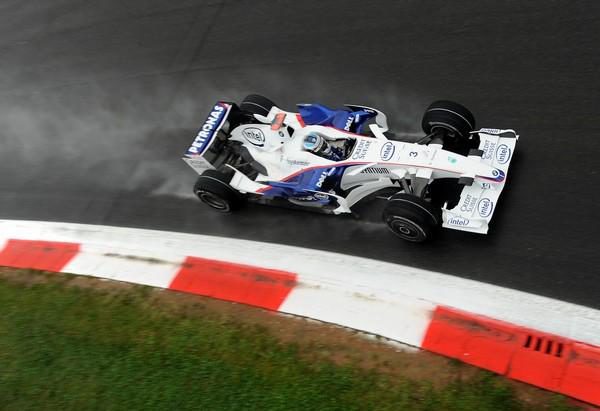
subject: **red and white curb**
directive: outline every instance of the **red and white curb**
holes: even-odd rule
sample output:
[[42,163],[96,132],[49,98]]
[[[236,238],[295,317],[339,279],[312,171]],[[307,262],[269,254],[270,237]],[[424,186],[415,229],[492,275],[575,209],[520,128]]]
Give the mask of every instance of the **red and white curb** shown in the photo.
[[87,275],[199,294],[325,321],[375,334],[451,357],[550,390],[562,393],[600,406],[600,311],[590,308],[518,291],[411,267],[317,250],[220,237],[103,226],[24,221],[0,220],[0,265]]

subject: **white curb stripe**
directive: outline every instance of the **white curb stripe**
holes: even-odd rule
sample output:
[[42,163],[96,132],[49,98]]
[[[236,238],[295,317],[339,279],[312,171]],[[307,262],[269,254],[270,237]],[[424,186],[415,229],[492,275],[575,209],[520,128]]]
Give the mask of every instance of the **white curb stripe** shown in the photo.
[[156,287],[167,288],[176,274],[180,269],[185,257],[169,252],[155,250],[155,251],[140,250],[93,244],[83,244],[80,253],[64,267],[62,271],[75,274],[88,275]]
[[[449,306],[600,346],[600,311],[595,309],[514,290],[402,265],[328,252],[274,244],[210,236],[127,228],[74,224],[24,221],[0,220],[0,241],[15,238],[82,243],[84,252],[70,263],[67,269],[77,273],[105,273],[112,278],[152,285],[164,286],[176,270],[167,264],[152,265],[142,261],[129,261],[124,258],[101,258],[102,253],[109,252],[159,258],[175,264],[187,255],[283,270],[297,273],[301,282],[284,303],[282,311],[309,316],[326,321],[330,321],[412,343],[418,339],[422,315],[408,315],[416,321],[414,326],[405,331],[399,331],[407,322],[393,320],[408,307],[430,307],[438,305]],[[332,308],[334,300],[345,308]],[[335,310],[343,310],[341,314],[334,315]],[[140,275],[137,268],[145,271]]]

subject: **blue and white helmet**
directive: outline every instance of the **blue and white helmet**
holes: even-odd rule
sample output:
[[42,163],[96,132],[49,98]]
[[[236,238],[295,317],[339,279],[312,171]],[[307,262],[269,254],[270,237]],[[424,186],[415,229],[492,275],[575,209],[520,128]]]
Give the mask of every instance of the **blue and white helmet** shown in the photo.
[[312,132],[307,134],[303,142],[303,148],[308,151],[314,152],[318,152],[323,147],[324,141],[323,137],[316,133]]

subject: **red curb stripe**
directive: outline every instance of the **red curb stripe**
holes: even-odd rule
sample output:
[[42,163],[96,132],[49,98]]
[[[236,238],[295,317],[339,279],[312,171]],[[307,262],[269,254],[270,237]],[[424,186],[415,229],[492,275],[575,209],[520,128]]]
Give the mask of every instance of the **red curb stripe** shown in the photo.
[[80,245],[75,243],[70,243],[43,241],[22,240],[10,239],[6,244],[4,248],[0,253],[0,265],[18,268],[29,268],[57,272],[61,271],[66,264],[70,262],[75,255],[79,253]]
[[437,306],[422,343],[422,348],[543,388],[568,395],[596,405],[600,404],[600,347],[582,344],[569,339],[451,308]]
[[600,347],[593,346],[581,343],[574,343],[572,347],[571,357],[566,369],[559,391],[563,393],[583,400],[596,405],[600,405]]
[[499,321],[491,320],[484,322],[477,316],[438,306],[435,311],[422,343],[422,348],[460,360],[500,374],[505,374],[508,370],[510,359],[514,351],[513,344],[517,337],[512,327],[508,327]]
[[567,366],[569,361],[572,349],[572,341],[553,335],[517,327],[515,327],[520,336],[519,341],[520,344],[515,344],[515,348],[513,356],[510,363],[510,370],[506,375],[511,378],[530,383],[548,390],[554,391],[558,391]]
[[175,290],[187,292],[256,306],[273,310],[277,310],[285,300],[292,289],[296,284],[297,276],[293,273],[219,261],[194,257],[188,257],[168,288]]

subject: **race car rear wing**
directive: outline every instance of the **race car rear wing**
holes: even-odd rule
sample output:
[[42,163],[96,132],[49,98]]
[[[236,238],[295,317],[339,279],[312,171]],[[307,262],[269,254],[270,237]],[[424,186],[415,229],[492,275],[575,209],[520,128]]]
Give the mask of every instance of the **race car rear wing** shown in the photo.
[[[465,186],[462,190],[459,202],[454,208],[450,209],[443,208],[443,227],[484,234],[488,232],[488,225],[495,211],[501,193],[507,178],[497,181],[476,177],[471,185]],[[498,129],[481,129],[473,133],[479,134],[480,140],[479,148],[482,162],[501,171],[506,177],[514,151],[519,136],[511,129],[502,130]]]
[[234,106],[232,103],[221,102],[217,102],[213,107],[207,118],[199,130],[194,140],[191,145],[186,151],[183,160],[199,174],[208,169],[214,169],[212,160],[216,157],[218,149],[215,145],[216,137],[226,122]]

